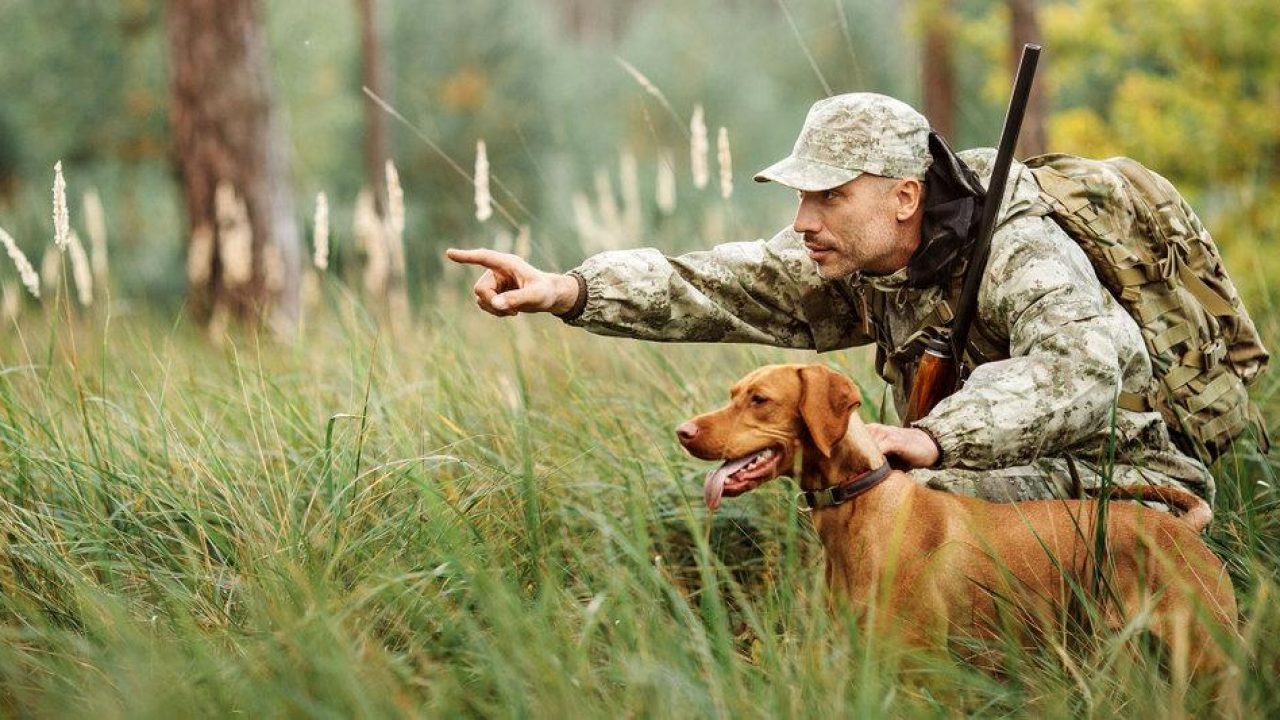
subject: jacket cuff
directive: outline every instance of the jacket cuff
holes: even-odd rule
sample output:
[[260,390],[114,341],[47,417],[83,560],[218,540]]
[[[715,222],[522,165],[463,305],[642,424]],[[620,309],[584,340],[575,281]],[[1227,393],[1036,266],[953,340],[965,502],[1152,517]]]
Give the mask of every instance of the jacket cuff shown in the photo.
[[921,430],[930,437],[939,450],[939,456],[937,460],[929,469],[938,469],[954,466],[960,443],[954,438],[950,438],[944,434],[940,435],[935,429],[929,426],[927,417],[913,423],[912,427]]
[[567,323],[571,323],[578,319],[582,314],[586,306],[588,298],[587,285],[585,278],[578,271],[574,270],[567,273],[568,275],[576,280],[578,288],[578,294],[574,303],[570,309],[563,313],[555,313],[556,317]]

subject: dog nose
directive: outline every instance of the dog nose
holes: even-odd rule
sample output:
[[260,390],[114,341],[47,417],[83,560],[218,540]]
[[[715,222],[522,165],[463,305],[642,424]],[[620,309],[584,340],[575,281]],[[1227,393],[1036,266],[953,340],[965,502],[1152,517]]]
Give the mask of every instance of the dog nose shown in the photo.
[[687,443],[693,440],[699,432],[699,428],[697,424],[691,421],[688,421],[683,423],[676,428],[676,434],[681,443]]

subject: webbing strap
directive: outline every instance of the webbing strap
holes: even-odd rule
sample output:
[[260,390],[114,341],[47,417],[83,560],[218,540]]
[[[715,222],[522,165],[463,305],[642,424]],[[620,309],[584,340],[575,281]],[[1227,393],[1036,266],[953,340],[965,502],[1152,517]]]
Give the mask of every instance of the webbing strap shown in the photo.
[[1171,347],[1176,344],[1188,341],[1193,337],[1192,328],[1187,322],[1183,321],[1166,329],[1151,339],[1151,349],[1158,355],[1162,355]]
[[1229,412],[1202,423],[1192,425],[1202,442],[1208,443],[1221,435],[1233,437],[1243,430],[1247,423],[1247,419],[1242,413],[1234,412]]
[[1238,380],[1228,372],[1224,372],[1210,382],[1198,393],[1187,400],[1187,409],[1193,413],[1199,412],[1212,405],[1237,385]]
[[1173,392],[1181,388],[1201,374],[1202,368],[1189,365],[1178,365],[1169,369],[1163,376],[1163,381],[1169,391]]
[[1119,395],[1117,402],[1117,406],[1125,410],[1133,412],[1149,412],[1152,408],[1146,397],[1142,395],[1125,391],[1122,391]]
[[1184,263],[1179,267],[1179,276],[1184,286],[1203,306],[1207,311],[1216,316],[1225,317],[1236,316],[1236,309],[1202,280],[1189,265]]

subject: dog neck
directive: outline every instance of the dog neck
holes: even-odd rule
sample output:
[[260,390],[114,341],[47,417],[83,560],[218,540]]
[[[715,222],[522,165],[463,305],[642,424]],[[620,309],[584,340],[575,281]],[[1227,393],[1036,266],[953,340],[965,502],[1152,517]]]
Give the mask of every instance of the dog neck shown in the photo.
[[861,474],[878,468],[885,463],[885,457],[859,418],[853,414],[843,438],[833,446],[830,457],[823,457],[819,452],[805,453],[799,486],[805,491],[816,491],[839,485]]

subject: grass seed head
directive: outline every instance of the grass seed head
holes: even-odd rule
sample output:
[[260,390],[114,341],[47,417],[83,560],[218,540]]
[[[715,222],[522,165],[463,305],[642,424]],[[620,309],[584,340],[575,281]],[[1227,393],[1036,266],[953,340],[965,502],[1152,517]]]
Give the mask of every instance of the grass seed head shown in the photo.
[[246,204],[231,185],[225,182],[219,184],[215,191],[215,209],[217,220],[218,253],[223,272],[222,279],[228,289],[242,287],[251,281],[253,273],[253,236]]
[[707,128],[705,123],[703,107],[699,104],[695,107],[690,126],[691,136],[690,144],[691,166],[694,185],[698,189],[704,189],[709,183],[708,153],[709,147],[708,143]]
[[490,169],[485,141],[482,139],[477,141],[474,178],[474,191],[476,210],[476,219],[481,222],[487,221],[493,215],[492,204],[492,197],[490,191]]
[[66,197],[66,185],[62,170],[61,160],[55,164],[55,176],[53,188],[53,217],[55,233],[55,245],[61,251],[65,251],[69,242],[70,230],[69,215]]
[[660,212],[666,216],[672,215],[676,208],[676,182],[672,158],[670,152],[664,150],[660,153],[657,167],[656,184],[656,203]]
[[211,275],[214,256],[214,244],[215,238],[213,228],[207,224],[202,224],[193,231],[188,250],[186,270],[189,286],[194,287],[202,286],[207,283]]
[[93,300],[93,274],[88,256],[77,232],[73,229],[69,230],[68,251],[71,261],[72,277],[77,293],[78,300],[83,307],[91,307]]
[[314,247],[313,262],[315,267],[320,270],[326,270],[328,266],[329,250],[329,210],[327,196],[323,191],[316,196],[314,222]]
[[727,129],[723,126],[719,128],[717,142],[719,170],[719,179],[722,198],[727,200],[732,196],[733,188],[731,151]]
[[104,208],[98,193],[95,188],[91,188],[84,194],[83,205],[85,217],[85,228],[89,237],[91,263],[95,280],[101,285],[105,285],[108,270],[107,229]]
[[0,227],[0,244],[4,245],[7,254],[13,262],[18,272],[21,282],[31,295],[36,298],[40,298],[40,280],[32,264],[17,245],[15,239]]

